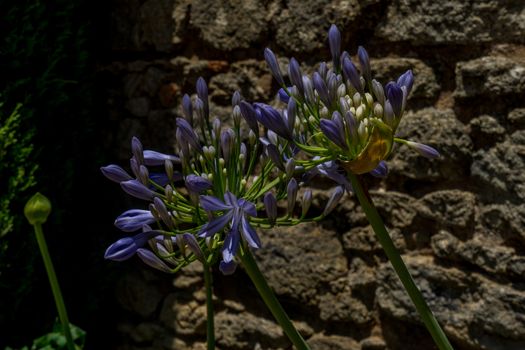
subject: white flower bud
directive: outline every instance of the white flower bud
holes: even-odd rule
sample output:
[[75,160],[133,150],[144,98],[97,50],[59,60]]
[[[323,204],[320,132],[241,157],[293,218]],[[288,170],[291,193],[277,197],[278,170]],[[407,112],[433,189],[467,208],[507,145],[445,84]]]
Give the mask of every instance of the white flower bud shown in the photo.
[[362,99],[360,93],[356,92],[353,96],[353,105],[356,106],[360,106],[361,104]]
[[371,94],[369,93],[365,93],[365,96],[366,102],[368,106],[372,106],[374,101],[374,100]]

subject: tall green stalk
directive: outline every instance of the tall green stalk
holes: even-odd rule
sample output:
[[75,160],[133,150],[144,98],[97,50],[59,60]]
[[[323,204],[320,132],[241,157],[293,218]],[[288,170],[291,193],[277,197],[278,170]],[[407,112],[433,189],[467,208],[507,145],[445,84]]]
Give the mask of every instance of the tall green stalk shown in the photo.
[[260,271],[253,257],[248,249],[243,249],[240,255],[242,264],[263,300],[289,339],[298,350],[309,350],[310,348],[294,326],[272,291],[265,278]]
[[379,241],[413,303],[436,344],[440,350],[453,350],[453,348],[415,283],[393,242],[386,229],[384,224],[367,191],[362,185],[360,179],[356,175],[349,173],[348,176],[359,201]]
[[212,286],[212,280],[211,269],[207,264],[203,264],[204,271],[204,275],[206,294],[207,323],[207,350],[214,350],[215,348],[214,321],[213,293]]
[[67,341],[68,350],[75,350],[75,347],[72,336],[66,309],[60,288],[50,256],[46,242],[43,233],[41,223],[34,223],[34,228],[37,240],[47,273],[56,305],[63,331]]

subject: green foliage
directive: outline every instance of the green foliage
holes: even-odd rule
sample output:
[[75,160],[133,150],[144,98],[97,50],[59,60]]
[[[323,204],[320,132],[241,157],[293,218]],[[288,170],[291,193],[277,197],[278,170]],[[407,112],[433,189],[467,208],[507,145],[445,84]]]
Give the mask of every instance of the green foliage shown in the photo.
[[[34,340],[31,347],[25,346],[19,350],[67,350],[67,342],[62,330],[62,328],[59,322],[56,322],[53,328],[53,331],[38,338]],[[77,349],[81,349],[84,347],[86,335],[85,331],[74,325],[70,323],[70,328],[73,339]],[[6,346],[5,350],[13,350],[15,349]]]
[[9,232],[13,230],[15,216],[19,213],[13,213],[10,206],[13,200],[21,195],[27,190],[35,185],[35,172],[38,166],[30,161],[34,146],[31,143],[34,132],[33,130],[25,131],[21,128],[22,123],[20,112],[22,105],[18,104],[11,114],[7,113],[2,109],[3,105],[0,103],[0,209],[0,238]]
[[[0,160],[0,237],[0,276],[0,300],[10,300],[5,303],[0,302],[0,329],[19,329],[23,326],[24,332],[0,332],[0,349],[9,344],[27,344],[28,340],[50,328],[53,314],[47,307],[45,298],[48,286],[44,275],[40,274],[41,263],[32,231],[23,216],[23,206],[28,198],[29,190],[36,187],[49,194],[56,206],[53,217],[46,223],[52,233],[48,238],[56,267],[67,266],[62,262],[68,259],[66,247],[71,244],[65,232],[71,225],[74,198],[71,194],[81,186],[74,182],[85,173],[86,165],[78,161],[86,159],[87,135],[92,129],[92,89],[89,81],[92,77],[92,72],[88,72],[88,55],[86,27],[90,25],[86,17],[87,1],[47,0],[7,0],[0,3],[1,30],[0,45],[1,60],[0,65]],[[40,315],[29,319],[22,316],[30,313]]]

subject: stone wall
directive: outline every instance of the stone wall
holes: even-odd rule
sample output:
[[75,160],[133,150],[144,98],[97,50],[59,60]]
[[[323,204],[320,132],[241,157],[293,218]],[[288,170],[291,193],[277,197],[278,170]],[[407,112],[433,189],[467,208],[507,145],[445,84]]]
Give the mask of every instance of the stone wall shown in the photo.
[[[209,80],[213,114],[223,117],[228,116],[231,92],[238,89],[247,100],[273,101],[276,88],[263,60],[263,47],[270,46],[279,57],[295,56],[306,68],[328,58],[326,35],[330,23],[337,23],[343,34],[343,47],[354,55],[358,45],[364,45],[372,58],[372,68],[383,83],[409,68],[414,70],[416,81],[399,133],[437,148],[443,157],[432,162],[400,147],[389,161],[390,173],[386,181],[369,180],[372,196],[424,295],[457,349],[525,349],[525,54],[525,2],[521,0],[205,0],[113,0],[109,60],[100,66],[101,87],[107,99],[109,139],[116,158],[126,163],[131,135],[138,135],[147,147],[168,152],[174,142],[174,118],[179,114],[182,92],[191,92],[199,75]],[[275,291],[313,349],[434,349],[432,342],[383,253],[354,197],[350,196],[323,224],[260,232],[264,247],[257,252],[257,259]],[[205,317],[203,282],[197,265],[173,278],[137,266],[121,280],[117,291],[123,310],[119,318],[120,349],[204,349]],[[241,271],[227,278],[215,272],[216,330],[219,349],[287,349],[291,346],[257,295],[247,276]],[[326,202],[326,184],[319,184],[319,203]]]

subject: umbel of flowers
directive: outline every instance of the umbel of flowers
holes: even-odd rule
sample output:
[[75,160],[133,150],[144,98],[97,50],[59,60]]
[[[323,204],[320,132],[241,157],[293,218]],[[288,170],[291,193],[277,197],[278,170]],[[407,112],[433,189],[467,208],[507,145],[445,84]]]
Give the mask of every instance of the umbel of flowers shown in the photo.
[[[210,118],[207,86],[202,78],[198,78],[195,98],[184,95],[182,101],[182,117],[177,119],[176,144],[172,155],[144,149],[138,138],[132,138],[131,174],[116,165],[101,167],[102,173],[111,180],[120,184],[125,192],[146,202],[143,208],[127,210],[115,220],[117,228],[134,235],[119,239],[108,248],[105,255],[107,259],[122,261],[136,255],[150,266],[165,272],[174,273],[195,260],[203,263],[207,294],[208,316],[208,349],[214,349],[210,267],[216,263],[224,274],[232,274],[240,261],[268,307],[294,345],[299,349],[308,349],[308,345],[294,327],[267,284],[250,253],[250,248],[259,248],[263,245],[255,229],[277,226],[289,226],[309,221],[319,221],[333,210],[346,191],[354,191],[387,255],[440,350],[452,348],[407,270],[366,190],[361,184],[360,175],[367,173],[382,177],[387,175],[386,160],[392,151],[395,142],[407,145],[426,157],[435,158],[440,155],[432,147],[396,137],[396,131],[403,116],[414,79],[410,70],[384,85],[373,78],[368,55],[364,48],[359,47],[357,52],[358,68],[347,51],[341,52],[341,34],[333,25],[329,31],[328,40],[332,58],[331,63],[323,62],[311,76],[302,73],[299,63],[293,58],[289,59],[288,71],[289,83],[285,82],[276,57],[270,49],[265,50],[264,55],[272,74],[281,87],[277,94],[285,106],[279,109],[263,103],[244,101],[239,93],[235,92],[232,99],[232,127],[224,127],[218,118]],[[311,178],[317,175],[325,176],[338,183],[322,213],[313,217],[308,215],[313,193],[306,186]],[[301,199],[297,199],[299,186],[305,187]]]
[[[132,156],[130,160],[131,175],[118,165],[111,165],[101,168],[102,173],[111,180],[119,183],[125,192],[146,202],[143,208],[127,210],[116,219],[115,225],[124,232],[140,232],[131,236],[120,239],[108,248],[105,255],[107,259],[119,261],[128,259],[136,254],[148,265],[165,272],[175,272],[195,260],[211,265],[220,258],[220,270],[226,274],[234,273],[236,265],[234,257],[242,243],[252,248],[261,248],[261,241],[256,231],[257,227],[288,226],[307,221],[318,221],[332,210],[343,193],[337,188],[322,214],[314,217],[307,217],[312,198],[312,191],[306,188],[301,198],[297,200],[300,179],[309,170],[322,163],[326,159],[318,159],[310,161],[288,159],[281,160],[282,147],[276,135],[269,131],[269,138],[259,138],[259,128],[256,110],[242,100],[238,91],[232,97],[232,114],[233,128],[223,126],[219,118],[209,119],[208,92],[204,79],[197,80],[197,95],[193,100],[187,95],[183,96],[182,107],[184,118],[177,118],[176,147],[173,155],[144,149],[138,138],[134,137],[131,142]],[[286,211],[278,212],[278,200],[286,201]],[[248,133],[244,139],[241,132],[247,129]]]
[[[329,158],[337,161],[348,172],[359,174],[371,172],[377,176],[386,175],[386,165],[384,161],[391,153],[394,142],[405,144],[427,157],[434,158],[439,156],[438,152],[429,146],[395,137],[396,132],[405,110],[407,99],[412,89],[414,78],[411,70],[406,71],[395,81],[391,81],[384,85],[373,79],[368,55],[364,47],[359,47],[357,54],[360,70],[355,65],[347,51],[341,52],[341,34],[333,24],[329,31],[328,38],[332,59],[332,65],[322,62],[317,70],[310,76],[302,74],[300,65],[295,58],[290,58],[288,68],[289,84],[285,82],[276,57],[270,49],[265,49],[265,58],[272,74],[281,87],[279,94],[280,100],[288,105],[280,111],[268,105],[258,104],[262,115],[261,122],[268,128],[281,136],[309,155]],[[287,129],[283,120],[289,118],[291,114],[295,120],[295,128]]]

